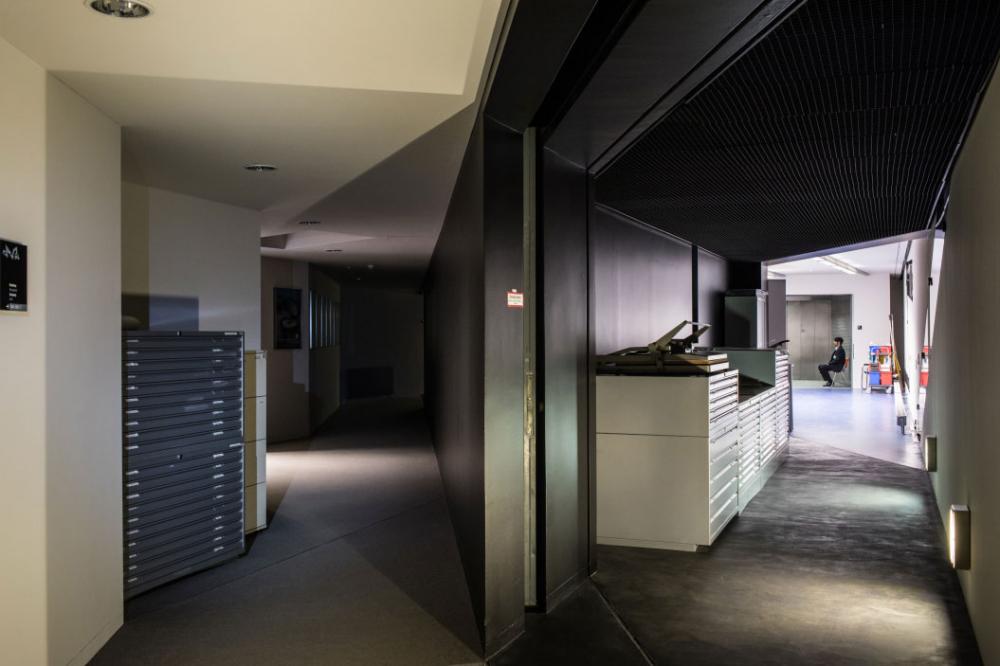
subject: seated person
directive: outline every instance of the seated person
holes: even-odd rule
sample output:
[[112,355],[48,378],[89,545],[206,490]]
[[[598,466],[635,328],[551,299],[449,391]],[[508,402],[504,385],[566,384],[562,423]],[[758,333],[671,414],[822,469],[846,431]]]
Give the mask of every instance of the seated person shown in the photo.
[[838,336],[834,338],[834,349],[832,353],[830,361],[826,364],[822,364],[817,367],[825,382],[824,387],[830,387],[834,384],[829,373],[842,371],[846,363],[846,353],[843,347],[843,338]]

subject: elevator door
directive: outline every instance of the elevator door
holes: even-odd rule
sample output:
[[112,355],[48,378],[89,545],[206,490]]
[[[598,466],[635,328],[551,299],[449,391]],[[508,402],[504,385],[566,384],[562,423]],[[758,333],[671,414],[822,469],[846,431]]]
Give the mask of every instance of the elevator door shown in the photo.
[[812,298],[808,300],[791,300],[787,301],[788,347],[793,365],[793,380],[820,380],[817,365],[828,362],[832,349],[833,328],[832,323],[832,300],[828,298]]

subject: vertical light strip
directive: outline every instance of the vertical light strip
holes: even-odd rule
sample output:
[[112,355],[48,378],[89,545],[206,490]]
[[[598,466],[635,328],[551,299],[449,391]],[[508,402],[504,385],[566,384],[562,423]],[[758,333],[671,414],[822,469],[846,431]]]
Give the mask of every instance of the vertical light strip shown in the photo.
[[971,565],[971,514],[968,505],[952,505],[950,509],[948,534],[949,540],[949,555],[953,568],[960,570],[968,570]]
[[924,438],[924,454],[925,470],[929,472],[937,472],[937,436],[928,436]]

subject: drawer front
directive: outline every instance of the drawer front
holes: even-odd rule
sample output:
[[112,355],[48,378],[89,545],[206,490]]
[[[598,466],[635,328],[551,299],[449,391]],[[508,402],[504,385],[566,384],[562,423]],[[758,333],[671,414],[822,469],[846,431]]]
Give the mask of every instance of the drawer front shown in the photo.
[[154,542],[173,539],[176,533],[185,531],[195,524],[206,530],[210,530],[217,524],[228,521],[230,515],[242,514],[243,508],[242,501],[237,500],[226,503],[221,503],[194,511],[182,512],[175,515],[155,522],[139,520],[127,528],[124,535],[126,545],[135,542]]
[[208,443],[192,446],[153,452],[148,454],[127,456],[124,462],[124,473],[126,482],[133,477],[153,476],[205,465],[215,461],[224,460],[233,455],[238,455],[242,447],[239,442],[214,440]]
[[206,545],[214,546],[234,539],[242,529],[242,516],[230,513],[228,521],[204,526],[199,524],[173,534],[171,539],[150,540],[142,542],[129,542],[126,546],[124,556],[126,565],[140,564]]
[[195,427],[202,431],[212,431],[218,423],[224,421],[241,420],[243,416],[242,405],[228,409],[219,409],[183,415],[157,418],[142,418],[127,414],[124,428],[126,433],[135,432],[144,433],[139,437],[147,439],[161,438],[163,434],[169,435],[176,429]]
[[709,461],[713,460],[724,453],[729,449],[738,445],[739,439],[739,434],[737,430],[732,430],[716,439],[710,440],[709,447]]
[[242,553],[244,544],[240,541],[222,545],[191,559],[169,568],[145,573],[125,574],[125,597],[130,598],[183,576],[211,567],[231,559]]
[[242,442],[242,427],[234,427],[227,429],[219,429],[206,434],[198,434],[178,438],[147,442],[140,442],[129,437],[133,434],[128,434],[124,448],[126,455],[130,457],[148,454],[170,452],[181,453],[189,448],[196,448],[201,445],[216,443],[220,444],[225,443]]
[[730,485],[731,482],[735,482],[739,474],[739,463],[734,450],[732,455],[727,457],[725,460],[720,460],[718,465],[713,465],[712,474],[709,485],[709,495],[712,499],[723,489]]
[[150,490],[141,490],[137,488],[126,488],[125,503],[126,512],[130,512],[134,509],[140,510],[144,507],[151,506],[162,506],[164,502],[168,506],[172,503],[182,503],[177,498],[205,497],[214,495],[231,484],[238,483],[242,486],[243,482],[242,464],[238,470],[231,472],[217,472],[209,476],[200,475],[197,479],[155,488]]
[[207,420],[206,414],[211,415],[215,412],[237,410],[242,409],[242,404],[237,397],[230,397],[201,402],[193,402],[177,404],[153,406],[134,404],[125,405],[124,414],[126,424],[131,420],[147,421],[163,419],[173,419],[187,417],[195,418],[200,417]]
[[710,514],[710,540],[713,542],[725,527],[738,513],[738,497],[735,490],[725,498],[725,501],[720,503],[718,509]]

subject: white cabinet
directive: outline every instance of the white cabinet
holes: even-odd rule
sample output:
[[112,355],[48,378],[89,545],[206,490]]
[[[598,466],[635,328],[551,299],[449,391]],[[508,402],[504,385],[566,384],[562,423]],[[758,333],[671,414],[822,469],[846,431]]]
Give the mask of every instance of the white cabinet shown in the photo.
[[244,356],[244,457],[245,463],[244,478],[245,488],[244,525],[247,534],[266,528],[266,498],[267,494],[266,475],[267,406],[266,387],[266,351],[247,351]]
[[671,549],[694,550],[700,545],[710,545],[737,512],[739,464],[738,372],[729,372],[708,376],[673,377],[655,376],[598,376],[597,383],[597,543]]
[[597,376],[597,543],[605,544],[694,551],[698,546],[710,546],[734,516],[743,511],[788,456],[789,391],[788,356],[771,350],[750,350],[739,359],[754,364],[754,372],[773,380],[774,386],[759,383],[740,396],[738,369],[714,375],[688,376]]

